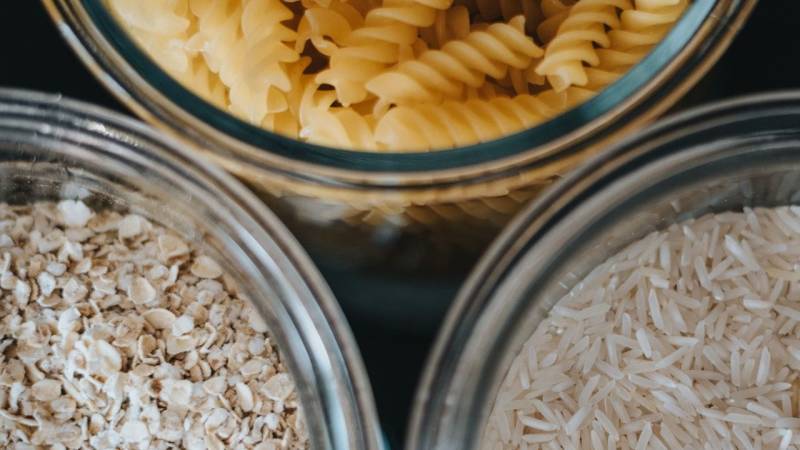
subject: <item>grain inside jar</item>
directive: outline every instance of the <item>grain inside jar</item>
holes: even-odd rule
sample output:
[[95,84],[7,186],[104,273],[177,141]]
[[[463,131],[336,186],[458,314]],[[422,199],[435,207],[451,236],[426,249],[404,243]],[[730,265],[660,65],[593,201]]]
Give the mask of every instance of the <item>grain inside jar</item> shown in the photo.
[[170,230],[137,215],[103,210],[95,211],[79,201],[15,206],[0,204],[0,320],[0,443],[4,448],[27,449],[48,445],[52,448],[143,449],[306,449],[310,445],[293,381],[258,312],[243,298],[221,265]]

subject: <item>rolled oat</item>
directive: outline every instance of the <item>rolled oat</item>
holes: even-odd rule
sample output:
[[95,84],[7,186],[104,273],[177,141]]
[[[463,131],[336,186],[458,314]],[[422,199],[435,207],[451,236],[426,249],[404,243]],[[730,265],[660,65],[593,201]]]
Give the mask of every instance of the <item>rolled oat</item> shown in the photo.
[[137,215],[92,210],[79,200],[21,206],[0,205],[0,447],[15,449],[52,448],[141,449],[308,449],[308,440],[294,385],[258,314],[238,294],[232,281],[217,262],[196,250],[172,232]]

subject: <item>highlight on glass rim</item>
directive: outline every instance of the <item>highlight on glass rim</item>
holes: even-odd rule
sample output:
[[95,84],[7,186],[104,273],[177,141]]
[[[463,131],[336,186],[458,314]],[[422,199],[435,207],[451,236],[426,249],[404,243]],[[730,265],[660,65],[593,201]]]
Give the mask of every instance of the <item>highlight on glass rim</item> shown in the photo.
[[485,142],[533,127],[585,101],[626,73],[663,39],[691,2],[687,0],[219,0],[104,0],[135,41],[166,71],[203,99],[250,123],[293,138],[336,148],[384,152],[433,151]]

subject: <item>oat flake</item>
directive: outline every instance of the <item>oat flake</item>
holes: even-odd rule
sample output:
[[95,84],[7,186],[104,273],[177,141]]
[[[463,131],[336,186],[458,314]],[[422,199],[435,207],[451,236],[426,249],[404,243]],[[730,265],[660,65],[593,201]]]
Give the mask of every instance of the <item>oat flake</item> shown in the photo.
[[136,215],[127,215],[118,223],[118,235],[120,239],[125,239],[132,238],[139,235],[143,232],[145,227],[148,222],[143,217]]
[[140,305],[149,304],[156,300],[157,293],[152,284],[144,277],[140,276],[133,279],[128,289],[128,296],[131,300],[133,302]]
[[79,200],[21,206],[0,205],[0,294],[11,301],[0,302],[0,352],[5,358],[0,365],[0,447],[12,449],[124,449],[128,450],[213,449],[306,450],[309,444],[295,389],[278,351],[273,346],[260,315],[239,295],[219,264],[170,232],[140,216],[93,211]]
[[191,273],[198,277],[208,279],[214,279],[222,276],[223,272],[221,267],[212,259],[206,256],[200,256],[191,267]]
[[32,394],[35,399],[44,402],[55,400],[60,396],[61,390],[61,384],[59,381],[50,379],[43,379],[32,385]]
[[58,205],[58,210],[61,214],[64,225],[71,227],[84,227],[92,216],[92,212],[82,201],[68,200],[63,200]]
[[171,328],[176,319],[175,315],[169,310],[162,308],[154,308],[143,313],[144,320],[157,330],[167,329]]

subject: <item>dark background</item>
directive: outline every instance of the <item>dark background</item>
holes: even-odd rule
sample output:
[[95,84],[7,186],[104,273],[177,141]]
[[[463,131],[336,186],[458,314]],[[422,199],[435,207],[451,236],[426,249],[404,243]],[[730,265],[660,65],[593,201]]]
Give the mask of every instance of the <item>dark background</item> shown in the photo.
[[[800,2],[793,0],[761,0],[749,21],[726,54],[715,67],[674,110],[679,110],[698,103],[762,91],[800,87]],[[11,0],[3,5],[0,24],[0,86],[9,86],[55,92],[122,111],[127,112],[93,77],[82,65],[63,41],[39,2],[34,0]],[[371,378],[384,428],[391,443],[397,448],[405,431],[407,415],[417,380],[433,337],[431,333],[378,326],[368,321],[356,320],[349,314]],[[457,291],[457,283],[450,282],[436,287],[435,292],[445,304]],[[336,292],[340,274],[326,274]],[[374,301],[382,301],[377,294]]]

